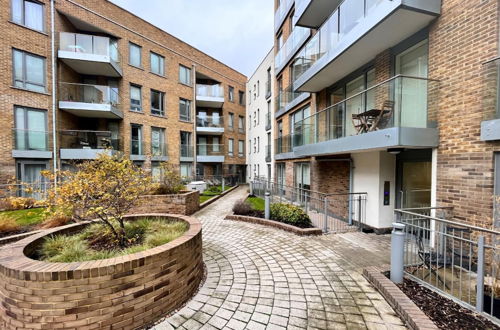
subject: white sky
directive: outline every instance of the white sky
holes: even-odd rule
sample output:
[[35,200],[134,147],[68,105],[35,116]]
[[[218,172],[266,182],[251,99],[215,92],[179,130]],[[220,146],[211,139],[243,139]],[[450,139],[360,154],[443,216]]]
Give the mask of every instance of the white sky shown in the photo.
[[235,69],[250,77],[273,45],[273,0],[110,0],[113,2],[140,17]]

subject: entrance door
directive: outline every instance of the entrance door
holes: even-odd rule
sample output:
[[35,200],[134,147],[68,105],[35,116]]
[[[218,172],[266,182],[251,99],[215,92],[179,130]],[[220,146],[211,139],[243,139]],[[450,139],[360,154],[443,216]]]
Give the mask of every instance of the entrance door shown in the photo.
[[397,207],[402,208],[412,208],[431,207],[431,179],[432,175],[431,150],[414,150],[404,152],[398,155],[398,187],[399,193],[397,197]]
[[297,190],[297,201],[301,204],[305,202],[306,195],[304,190],[310,190],[310,163],[296,163],[295,166],[294,185]]

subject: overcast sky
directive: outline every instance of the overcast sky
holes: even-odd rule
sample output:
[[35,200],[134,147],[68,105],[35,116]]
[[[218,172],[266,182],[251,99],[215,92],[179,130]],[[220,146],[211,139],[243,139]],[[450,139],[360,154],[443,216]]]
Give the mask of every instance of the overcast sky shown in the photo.
[[250,77],[261,61],[271,48],[273,43],[273,0],[151,0],[111,0],[111,1],[197,48]]

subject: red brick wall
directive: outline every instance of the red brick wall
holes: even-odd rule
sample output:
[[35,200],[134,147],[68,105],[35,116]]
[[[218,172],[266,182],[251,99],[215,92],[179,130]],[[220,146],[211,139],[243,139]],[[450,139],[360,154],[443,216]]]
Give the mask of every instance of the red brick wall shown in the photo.
[[154,195],[142,196],[138,205],[132,209],[129,213],[133,214],[150,213],[162,213],[186,215],[190,215],[196,212],[199,208],[199,191],[193,191],[185,193],[168,195]]

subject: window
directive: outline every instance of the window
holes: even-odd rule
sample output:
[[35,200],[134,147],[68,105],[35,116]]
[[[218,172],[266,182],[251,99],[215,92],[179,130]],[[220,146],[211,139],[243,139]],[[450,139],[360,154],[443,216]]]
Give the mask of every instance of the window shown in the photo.
[[234,115],[233,113],[229,113],[229,118],[228,127],[231,129],[233,129],[234,125]]
[[192,175],[192,164],[190,163],[180,163],[180,174],[182,178],[190,178]]
[[43,4],[35,1],[27,0],[12,0],[12,21],[16,23],[38,31],[44,31],[44,8]]
[[45,58],[36,55],[15,49],[13,51],[13,68],[14,86],[25,89],[38,92],[46,92],[46,81]]
[[244,118],[243,116],[239,116],[238,119],[238,127],[240,132],[244,132]]
[[252,93],[253,92],[249,91],[249,104],[251,104],[252,98]]
[[495,152],[494,155],[494,162],[495,160],[494,169],[494,194],[498,196],[499,194],[500,196],[500,152]]
[[260,82],[258,79],[257,84],[257,96],[261,95],[260,94]]
[[165,128],[151,127],[151,152],[152,156],[166,156],[167,154],[166,150],[165,137]]
[[130,87],[130,109],[131,111],[142,112],[142,91],[141,86],[131,84]]
[[244,99],[245,93],[243,91],[239,91],[239,104],[241,105],[245,105],[245,103]]
[[280,186],[285,184],[285,163],[278,163],[276,166],[276,170],[275,177],[277,178],[277,182]]
[[238,153],[239,157],[243,157],[244,155],[244,142],[243,140],[239,140],[238,143]]
[[310,119],[303,120],[310,116],[310,107],[309,105],[297,111],[290,115],[290,135],[294,135],[297,134],[297,138],[292,139],[292,146],[302,145],[304,141],[308,141],[309,137],[309,130],[305,129],[310,121]]
[[256,86],[254,83],[253,94],[253,98],[255,101],[256,97]]
[[254,138],[254,145],[253,143],[254,147],[254,153],[258,152],[257,151],[257,145],[256,147],[257,143],[256,138]]
[[283,44],[283,34],[284,33],[280,32],[277,37],[277,47],[279,51],[282,48]]
[[24,189],[19,189],[21,190],[17,192],[23,197],[30,197],[39,200],[43,197],[40,192],[46,189],[45,185],[46,181],[41,172],[48,169],[48,162],[44,161],[18,160],[16,163],[16,176],[19,181],[24,183],[31,184],[33,187],[35,192],[29,192]]
[[229,139],[228,142],[228,152],[229,156],[233,156],[234,154],[234,139]]
[[165,93],[159,91],[153,90],[151,90],[151,112],[153,115],[164,116],[165,116],[164,105],[164,103]]
[[141,155],[143,154],[142,141],[142,125],[135,124],[131,124],[131,154],[134,155]]
[[129,64],[133,66],[141,68],[142,66],[142,47],[137,45],[133,43],[129,43]]
[[47,119],[47,113],[45,110],[19,107],[15,107],[15,150],[37,150],[44,151],[48,150]]
[[186,85],[191,86],[191,69],[182,65],[180,65],[179,68],[179,82]]
[[248,147],[249,145],[248,151],[249,149],[249,156],[251,153],[251,139],[249,139],[248,142]]
[[257,152],[260,152],[260,137],[257,137]]
[[257,122],[256,117],[257,119],[256,113],[254,110],[254,127],[256,127]]
[[234,102],[234,87],[230,86],[229,87],[228,89],[229,93],[229,100],[230,102]]
[[156,183],[160,182],[162,174],[162,171],[160,162],[154,161],[152,162],[151,163],[151,169],[152,181]]
[[157,74],[161,76],[165,76],[165,61],[164,57],[160,55],[153,52],[151,52],[150,55],[150,66],[151,72]]
[[257,109],[257,126],[260,122],[260,109]]
[[181,131],[180,134],[180,139],[181,147],[180,145],[181,151],[181,157],[193,157],[193,152],[191,144],[191,133],[189,132]]
[[181,98],[179,101],[179,117],[181,121],[187,121],[187,122],[191,121],[191,101],[184,99]]

